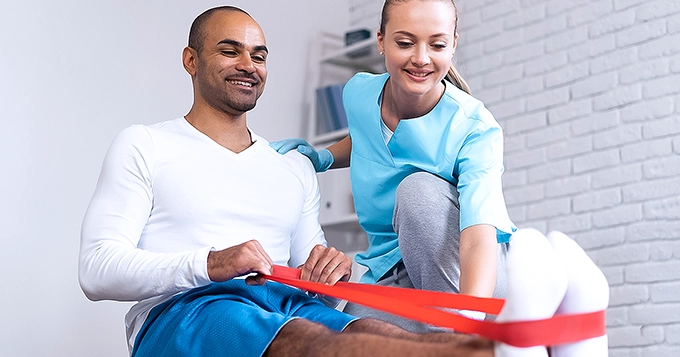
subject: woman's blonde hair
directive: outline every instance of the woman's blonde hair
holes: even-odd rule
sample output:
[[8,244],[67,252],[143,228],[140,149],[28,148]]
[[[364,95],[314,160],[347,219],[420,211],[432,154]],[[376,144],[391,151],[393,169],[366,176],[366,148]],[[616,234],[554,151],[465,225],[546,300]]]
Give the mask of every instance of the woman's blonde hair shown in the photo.
[[[452,63],[445,78],[445,79],[452,83],[457,87],[467,93],[471,94],[470,88],[466,82],[462,77],[453,64]],[[380,25],[380,29],[381,33],[385,34],[385,28],[389,17],[388,14],[390,7],[395,4],[409,1],[411,0],[386,0],[383,6],[381,14]],[[457,33],[457,27],[458,15],[457,8],[453,0],[438,0],[441,1],[445,1],[450,3],[454,9],[455,21],[454,33]]]

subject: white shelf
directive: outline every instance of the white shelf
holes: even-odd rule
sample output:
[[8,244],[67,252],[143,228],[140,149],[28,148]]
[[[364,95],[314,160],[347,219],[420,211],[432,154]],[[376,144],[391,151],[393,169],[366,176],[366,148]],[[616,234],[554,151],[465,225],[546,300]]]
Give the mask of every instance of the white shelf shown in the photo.
[[[354,69],[358,71],[366,71],[373,72],[380,71],[380,66],[382,66],[384,59],[378,52],[376,39],[374,35],[366,39],[330,53],[323,55],[320,59],[320,63],[327,63],[348,68]],[[368,54],[354,57],[350,57],[351,53],[359,52],[367,50]]]
[[339,130],[338,130],[318,135],[312,138],[312,144],[320,144],[331,143],[339,140],[343,138],[349,134],[348,128],[344,128]]

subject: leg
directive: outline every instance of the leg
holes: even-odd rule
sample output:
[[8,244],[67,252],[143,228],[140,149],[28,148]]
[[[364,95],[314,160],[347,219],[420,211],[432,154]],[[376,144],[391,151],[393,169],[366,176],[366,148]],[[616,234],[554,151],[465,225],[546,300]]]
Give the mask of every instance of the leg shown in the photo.
[[423,342],[460,343],[470,337],[466,335],[446,332],[414,333],[392,324],[377,319],[367,318],[363,318],[350,323],[343,332],[352,333],[369,333],[382,336],[414,341]]
[[[549,242],[540,232],[532,229],[522,229],[513,234],[507,259],[508,283],[508,295],[505,304],[496,321],[500,322],[524,320],[534,320],[552,317],[561,303],[567,288],[567,276],[564,268]],[[497,343],[495,349],[495,357],[547,357],[548,353],[544,346],[538,346],[526,348],[518,348],[501,343]]]
[[[394,270],[378,282],[379,285],[392,286],[458,293],[460,276],[459,243],[460,239],[458,193],[456,187],[446,181],[427,172],[417,172],[405,178],[398,187],[393,222],[394,229],[398,236],[404,267],[397,265]],[[410,331],[419,333],[426,332],[447,331],[445,329],[413,321],[355,304],[348,303],[344,311],[355,316],[370,317],[390,322]],[[497,268],[497,281],[494,297],[505,297],[507,289],[505,263],[505,257],[507,253],[507,244],[501,244],[498,249]]]
[[[409,276],[415,287],[419,289],[459,293],[460,269],[460,224],[460,211],[457,188],[447,181],[427,172],[417,172],[405,178],[400,184],[397,190],[393,224],[395,231],[398,235],[400,251]],[[505,255],[508,248],[504,244],[498,247],[497,282],[494,297],[506,297],[505,263]]]
[[[341,333],[334,332],[321,325],[302,319],[297,319],[291,321],[282,328],[263,356],[270,357],[303,356],[368,356],[372,357],[389,356],[432,356],[493,357],[493,346],[490,341],[470,336],[459,335],[458,340],[448,343],[422,342],[401,338],[401,331],[396,331],[398,336],[394,337],[363,331],[350,331],[350,328]],[[378,322],[370,328],[376,328],[383,333],[391,334],[392,328],[382,329],[386,323]],[[356,330],[363,330],[364,326]]]
[[446,181],[427,172],[417,172],[406,177],[397,188],[395,208],[393,218],[393,226],[399,240],[399,246],[408,275],[416,288],[421,289],[459,293],[460,268],[459,249],[460,238],[458,193],[455,187]]
[[[344,308],[344,312],[354,316],[358,316],[364,318],[381,320],[397,326],[403,329],[414,333],[437,332],[450,331],[449,329],[441,328],[398,316],[358,304],[348,302]],[[398,287],[405,288],[415,288],[409,277],[404,264],[400,262],[393,269],[390,273],[377,282],[377,285]]]
[[[609,288],[605,276],[580,247],[576,242],[559,232],[550,232],[547,237],[557,255],[561,258],[562,262],[565,266],[568,279],[567,291],[562,302],[557,311],[559,313],[586,313],[607,309],[609,297]],[[574,343],[551,347],[551,356],[556,357],[574,357],[581,356],[604,357],[608,356],[608,340],[606,335]]]

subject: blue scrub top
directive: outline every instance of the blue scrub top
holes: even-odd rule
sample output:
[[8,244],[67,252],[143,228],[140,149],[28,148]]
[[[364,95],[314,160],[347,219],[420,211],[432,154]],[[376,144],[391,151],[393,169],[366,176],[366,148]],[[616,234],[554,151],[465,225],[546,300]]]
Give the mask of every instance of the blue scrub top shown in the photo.
[[461,231],[471,225],[486,224],[496,227],[498,243],[508,242],[512,233],[516,228],[508,216],[502,190],[501,176],[503,172],[503,134],[500,126],[481,102],[446,81],[446,90],[438,104],[425,116],[400,121],[391,139],[385,145],[381,130],[380,101],[383,88],[389,77],[387,73],[379,75],[358,72],[345,86],[343,93],[343,102],[347,116],[352,146],[350,174],[355,207],[359,222],[368,235],[369,246],[366,252],[356,256],[357,262],[368,267],[368,272],[362,277],[361,282],[374,283],[401,260],[397,236],[392,227],[396,188],[403,178],[416,171],[426,171],[437,175],[456,185],[459,193]]

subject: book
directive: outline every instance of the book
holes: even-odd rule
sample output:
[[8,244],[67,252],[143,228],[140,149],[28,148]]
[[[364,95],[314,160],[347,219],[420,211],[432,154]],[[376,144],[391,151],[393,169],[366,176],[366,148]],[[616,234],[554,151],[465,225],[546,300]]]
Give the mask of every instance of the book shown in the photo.
[[346,113],[342,101],[342,94],[344,83],[340,83],[319,88],[316,89],[317,117],[317,121],[318,125],[317,134],[321,134],[331,132],[348,127]]

